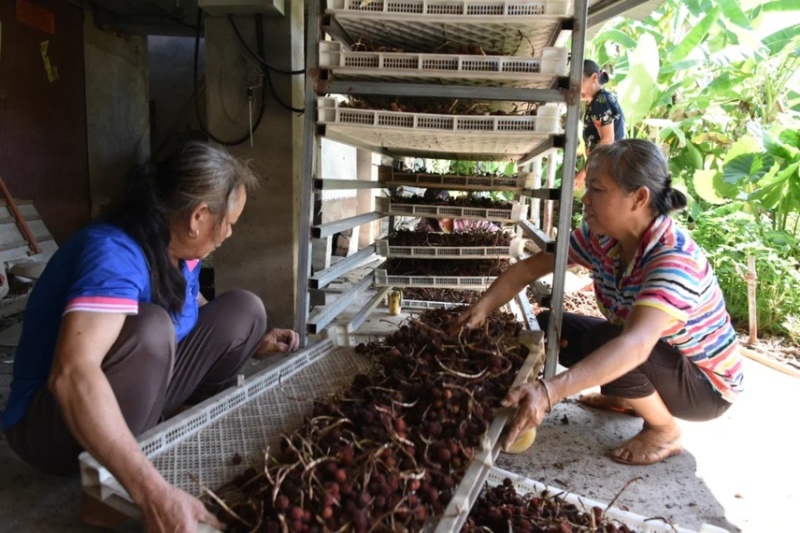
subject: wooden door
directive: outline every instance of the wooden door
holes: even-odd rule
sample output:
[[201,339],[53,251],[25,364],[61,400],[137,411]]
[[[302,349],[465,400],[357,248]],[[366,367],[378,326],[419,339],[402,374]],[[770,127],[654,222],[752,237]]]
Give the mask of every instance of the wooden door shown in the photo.
[[48,228],[59,243],[90,219],[89,180],[88,176],[83,29],[84,11],[63,0],[1,0],[0,5],[0,149],[0,173],[15,198],[32,200]]

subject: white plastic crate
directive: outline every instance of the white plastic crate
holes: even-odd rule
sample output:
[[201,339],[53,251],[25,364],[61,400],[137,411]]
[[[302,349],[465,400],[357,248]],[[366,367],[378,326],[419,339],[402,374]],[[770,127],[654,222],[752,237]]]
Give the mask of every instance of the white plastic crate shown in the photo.
[[439,84],[450,84],[454,83],[478,86],[503,86],[547,89],[551,87],[556,77],[568,75],[566,48],[547,47],[541,52],[542,58],[534,58],[507,56],[449,54],[434,53],[351,51],[344,44],[334,41],[321,41],[319,45],[319,67],[330,69],[336,77],[343,79],[368,79],[372,80],[433,82]]
[[[263,461],[265,446],[278,446],[280,434],[292,432],[301,425],[303,417],[311,409],[314,399],[338,392],[349,386],[355,374],[366,370],[369,366],[367,359],[344,347],[338,348],[327,339],[288,358],[277,367],[267,369],[248,378],[242,386],[227,390],[159,425],[137,438],[141,449],[168,482],[194,495],[200,495],[199,485],[192,480],[191,475],[208,487],[215,488],[227,482],[250,466]],[[126,491],[113,476],[88,453],[84,452],[79,456],[83,489],[130,516],[137,516],[137,511]],[[242,459],[241,464],[234,464],[232,458],[237,453]]]
[[539,107],[537,111],[537,127],[540,127],[544,130],[553,131],[560,130],[561,126],[561,116],[567,112],[562,105],[555,103],[548,103]]
[[375,242],[377,254],[386,257],[440,259],[492,259],[507,258],[511,256],[510,246],[462,247],[436,246],[391,246],[388,240],[380,240]]
[[404,287],[427,287],[483,290],[487,289],[497,277],[475,276],[419,276],[389,275],[386,269],[377,268],[374,272],[374,285],[379,286]]
[[[458,302],[446,302],[422,300],[410,300],[402,299],[402,308],[412,310],[445,309],[456,307],[468,306],[469,304]],[[505,312],[514,312],[509,305],[506,305],[500,308]]]
[[466,207],[426,204],[402,203],[383,197],[377,197],[376,202],[376,210],[385,215],[417,217],[486,220],[504,222],[516,222],[523,218],[527,215],[528,205],[513,202],[511,209]]
[[[606,504],[567,492],[561,489],[550,487],[541,483],[493,466],[490,470],[486,480],[489,486],[496,486],[502,484],[505,478],[509,478],[512,482],[517,493],[523,496],[529,494],[541,494],[546,491],[550,496],[558,496],[566,502],[574,505],[579,509],[586,512],[592,512],[592,507],[598,507],[604,510],[605,517],[625,524],[639,533],[695,533],[694,531],[683,528],[673,526],[665,522],[652,519],[618,508],[610,507]],[[706,529],[709,533],[712,529]]]
[[566,16],[571,8],[571,2],[564,0],[327,0],[328,11],[340,10],[355,13],[367,13],[398,14],[424,16],[541,16],[547,15]]
[[547,46],[562,20],[572,14],[572,3],[568,0],[374,0],[329,0],[327,13],[334,15],[337,21],[354,40],[361,40],[376,46],[383,46],[423,52],[435,51],[450,35],[458,35],[461,42],[479,45],[485,50],[502,54],[531,57],[536,55]]
[[414,310],[445,309],[466,305],[467,304],[448,302],[431,301],[421,300],[409,300],[403,299],[401,305],[402,309],[407,310]]
[[507,191],[519,192],[533,182],[533,173],[523,172],[515,176],[480,176],[476,175],[464,176],[446,174],[395,172],[390,165],[381,165],[378,170],[378,181],[389,186],[399,186],[432,187],[455,190]]
[[387,335],[390,335],[394,331],[389,331],[381,333],[377,332],[372,332],[368,333],[348,331],[347,326],[342,324],[334,324],[324,330],[324,336],[334,341],[337,346],[350,347],[354,347],[361,343],[366,344],[370,342],[374,342],[378,343],[383,341]]
[[[265,370],[247,379],[243,385],[223,392],[148,431],[137,439],[140,447],[166,481],[196,496],[201,494],[200,484],[213,489],[229,482],[248,468],[263,464],[265,448],[278,448],[281,434],[291,433],[301,426],[304,416],[311,410],[314,400],[347,389],[356,374],[367,371],[370,365],[367,359],[346,347],[337,347],[332,340],[325,340],[294,355],[275,368]],[[85,451],[79,457],[83,490],[126,515],[137,518],[141,515],[125,490],[110,473]],[[480,459],[486,450],[494,449],[508,414],[501,409],[494,419],[473,462]],[[528,378],[535,354],[529,354],[514,382],[519,384]]]
[[453,159],[467,158],[474,160],[516,160],[528,154],[551,136],[562,133],[560,124],[551,120],[538,121],[536,116],[526,115],[457,115],[399,112],[340,107],[335,97],[318,97],[318,123],[325,126],[325,135],[333,140],[353,144],[388,149],[399,155]]
[[568,76],[569,73],[567,65],[568,59],[568,50],[564,47],[546,47],[542,50],[541,63],[540,68],[542,73],[551,73],[557,76]]
[[[484,135],[488,132],[499,134],[514,132],[544,133],[549,134],[561,133],[560,129],[544,131],[544,126],[537,127],[537,117],[530,115],[453,115],[442,114],[402,112],[344,107],[340,107],[338,99],[331,97],[318,97],[318,117],[320,123],[329,124],[365,125],[377,127],[449,132],[478,133]],[[552,113],[547,115],[548,120]]]

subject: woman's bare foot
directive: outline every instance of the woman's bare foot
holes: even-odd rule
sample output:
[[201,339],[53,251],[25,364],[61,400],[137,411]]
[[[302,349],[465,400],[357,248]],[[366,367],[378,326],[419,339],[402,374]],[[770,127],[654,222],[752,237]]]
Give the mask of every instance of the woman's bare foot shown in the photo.
[[577,402],[583,405],[592,408],[624,414],[630,416],[638,417],[639,416],[632,406],[622,398],[616,396],[604,395],[600,393],[594,392],[578,396]]
[[645,424],[641,432],[611,452],[612,459],[623,464],[634,465],[650,465],[682,452],[682,447],[680,443],[681,433],[677,423],[673,421],[665,426],[652,426]]

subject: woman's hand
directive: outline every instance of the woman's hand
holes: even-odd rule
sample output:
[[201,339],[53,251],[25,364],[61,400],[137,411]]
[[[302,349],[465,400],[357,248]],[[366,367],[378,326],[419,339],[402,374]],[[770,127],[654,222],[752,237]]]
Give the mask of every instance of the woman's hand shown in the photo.
[[486,320],[487,314],[478,304],[473,304],[457,318],[455,324],[451,327],[450,334],[457,335],[460,330],[465,327],[468,328],[473,328],[481,326],[484,322]]
[[507,448],[516,441],[519,436],[529,429],[540,425],[551,408],[551,404],[547,390],[542,382],[538,381],[521,384],[512,388],[502,401],[503,407],[518,407],[504,442],[504,448]]
[[151,493],[143,503],[141,508],[148,533],[170,533],[174,532],[187,533],[195,533],[198,523],[206,523],[219,530],[223,530],[224,526],[205,506],[201,501],[180,489],[167,484],[160,489]]
[[299,347],[299,337],[298,333],[289,329],[274,328],[266,333],[259,348],[255,354],[261,356],[276,352],[283,353],[288,353],[296,351]]

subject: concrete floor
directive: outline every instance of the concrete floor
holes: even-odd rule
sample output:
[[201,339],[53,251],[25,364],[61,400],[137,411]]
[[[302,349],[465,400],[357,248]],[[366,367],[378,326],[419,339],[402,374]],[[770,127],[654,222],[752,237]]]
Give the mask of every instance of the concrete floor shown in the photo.
[[[608,504],[630,479],[642,476],[624,491],[616,503],[639,515],[665,518],[677,526],[698,531],[704,523],[733,532],[761,533],[800,531],[793,507],[800,506],[800,453],[795,445],[800,419],[793,410],[800,400],[800,381],[745,358],[745,392],[723,417],[706,423],[679,421],[683,432],[684,452],[659,464],[645,467],[620,465],[609,458],[608,451],[639,432],[641,419],[589,409],[570,399],[557,405],[538,431],[536,441],[527,452],[517,455],[501,454],[496,464],[500,467],[559,489]],[[385,307],[378,307],[357,332],[391,332],[399,319],[389,315]]]
[[[632,484],[616,501],[632,512],[649,517],[663,517],[682,527],[697,529],[704,523],[720,526],[727,530],[757,533],[798,531],[794,505],[800,506],[800,454],[796,449],[794,437],[798,420],[795,410],[800,394],[797,380],[748,360],[745,364],[747,391],[724,417],[708,423],[682,423],[686,449],[682,455],[649,467],[630,467],[617,464],[606,457],[607,450],[639,431],[641,421],[626,416],[587,410],[570,399],[558,405],[539,430],[536,442],[527,452],[516,456],[500,455],[498,466],[564,490],[603,502],[609,502],[630,479],[641,475],[643,479]],[[99,531],[81,526],[77,521],[80,483],[78,478],[55,478],[41,474],[19,461],[0,435],[0,531],[61,532]],[[384,332],[392,330],[399,317],[389,317],[384,307],[379,307],[360,331]],[[0,405],[4,404],[10,382],[12,349],[0,347]],[[119,528],[118,532],[139,531],[138,525],[128,524]],[[248,369],[250,373],[270,363],[266,362]]]

